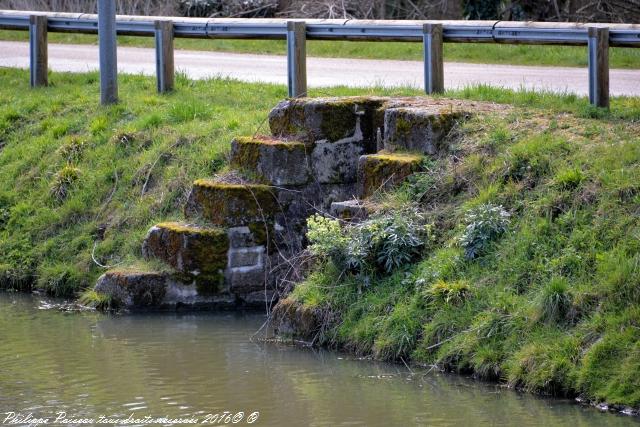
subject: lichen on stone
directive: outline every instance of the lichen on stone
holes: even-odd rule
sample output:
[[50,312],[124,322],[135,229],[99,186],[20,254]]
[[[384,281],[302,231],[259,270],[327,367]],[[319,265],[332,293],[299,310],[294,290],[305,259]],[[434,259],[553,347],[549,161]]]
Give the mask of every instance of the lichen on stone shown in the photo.
[[379,189],[388,189],[400,183],[410,175],[415,172],[419,171],[423,160],[423,156],[415,153],[396,153],[382,152],[377,154],[361,156],[358,165],[358,175],[362,198],[372,196]]
[[227,252],[229,248],[229,240],[225,231],[218,228],[208,228],[173,222],[159,223],[150,229],[143,244],[142,251],[145,258],[158,258],[180,272],[197,276],[203,274],[216,274],[225,268],[227,259]]
[[184,213],[189,217],[201,216],[215,225],[226,226],[237,226],[268,219],[272,217],[278,209],[275,191],[272,187],[260,184],[229,184],[203,179],[195,181]]

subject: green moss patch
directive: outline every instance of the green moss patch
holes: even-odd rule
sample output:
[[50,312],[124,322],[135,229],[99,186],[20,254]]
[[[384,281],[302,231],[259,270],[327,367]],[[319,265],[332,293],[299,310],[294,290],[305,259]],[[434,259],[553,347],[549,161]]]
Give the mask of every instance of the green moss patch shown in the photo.
[[377,154],[361,156],[358,166],[358,175],[362,193],[362,197],[368,197],[380,190],[387,190],[400,183],[413,173],[419,171],[424,157],[418,154],[406,153],[390,153],[382,152]]
[[229,240],[225,231],[217,228],[204,228],[186,224],[172,222],[170,223],[161,223],[151,228],[143,244],[143,254],[149,258],[156,258],[165,262],[175,269],[183,273],[191,273],[197,276],[203,274],[208,275],[217,274],[226,267],[227,259],[227,252],[229,248]]
[[238,226],[270,219],[279,210],[273,189],[267,185],[253,184],[232,184],[222,183],[212,180],[201,180],[194,181],[193,188],[187,206],[186,213],[190,216],[201,216],[216,225],[225,226]]

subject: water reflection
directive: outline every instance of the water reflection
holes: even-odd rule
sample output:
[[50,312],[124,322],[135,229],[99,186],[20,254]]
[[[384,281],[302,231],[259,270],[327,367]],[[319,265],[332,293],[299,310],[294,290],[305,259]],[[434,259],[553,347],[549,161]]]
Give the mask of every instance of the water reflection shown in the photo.
[[264,320],[258,315],[220,314],[151,314],[114,317],[91,312],[68,314],[53,310],[38,310],[39,299],[21,295],[0,293],[0,411],[32,412],[38,416],[51,416],[57,411],[65,411],[74,417],[125,416],[130,414],[175,417],[199,416],[224,411],[261,412],[257,425],[276,426],[393,426],[416,425],[443,426],[477,425],[506,426],[554,426],[639,425],[635,419],[599,413],[565,401],[536,398],[452,375],[412,373],[402,366],[353,360],[346,356],[324,351],[306,351],[291,347],[249,340]]

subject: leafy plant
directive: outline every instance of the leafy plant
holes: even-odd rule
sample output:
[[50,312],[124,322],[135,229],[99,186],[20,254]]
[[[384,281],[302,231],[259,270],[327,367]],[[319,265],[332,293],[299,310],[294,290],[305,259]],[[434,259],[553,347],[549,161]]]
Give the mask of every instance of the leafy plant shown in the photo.
[[327,258],[334,262],[340,269],[366,275],[375,272],[389,273],[415,259],[430,238],[431,234],[431,227],[427,225],[421,215],[414,211],[394,214],[381,214],[361,223],[342,227],[339,221],[316,215],[308,219],[308,231],[307,236],[311,244],[309,248],[314,255]]
[[464,248],[466,259],[473,259],[486,253],[491,243],[505,232],[509,223],[509,213],[504,210],[502,206],[496,206],[489,204],[483,204],[469,211],[465,217],[466,226],[459,240],[460,245]]
[[344,264],[347,250],[348,240],[343,231],[338,220],[327,218],[317,214],[307,219],[307,237],[311,243],[308,248],[314,255],[330,259],[337,265]]

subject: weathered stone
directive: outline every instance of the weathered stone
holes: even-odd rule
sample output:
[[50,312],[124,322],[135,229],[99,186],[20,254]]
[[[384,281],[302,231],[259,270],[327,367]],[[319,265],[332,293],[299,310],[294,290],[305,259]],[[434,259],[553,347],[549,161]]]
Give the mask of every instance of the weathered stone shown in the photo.
[[421,165],[423,158],[421,155],[405,153],[380,153],[372,155],[364,155],[360,157],[358,165],[358,180],[360,188],[361,198],[369,197],[379,190],[387,190],[392,188],[402,182],[410,175],[420,170]]
[[236,297],[228,292],[219,280],[215,283],[204,277],[195,278],[163,272],[146,272],[131,270],[113,270],[101,275],[96,284],[94,290],[111,298],[116,306],[131,310],[171,310],[186,306],[190,308],[211,309],[232,308],[236,303]]
[[279,209],[276,199],[275,190],[268,186],[256,184],[230,184],[207,180],[196,180],[189,196],[185,210],[185,214],[189,217],[195,217],[200,216],[217,225],[234,227],[263,222],[270,219]]
[[265,246],[269,247],[274,233],[272,224],[266,225],[263,223],[255,223],[248,226],[231,227],[227,229],[227,233],[231,249],[243,248],[257,246]]
[[383,124],[378,110],[383,106],[385,99],[374,97],[343,97],[341,98],[305,98],[289,99],[278,104],[271,112],[269,116],[270,127],[273,135],[279,137],[289,138],[306,142],[326,141],[333,142],[352,137],[359,131],[365,143],[365,152],[373,152],[375,148],[375,139],[376,129]]
[[167,283],[170,278],[167,273],[120,270],[113,270],[105,273],[98,280],[95,286],[95,291],[101,294],[108,295],[117,306],[137,308],[154,307],[161,305],[166,293]]
[[330,213],[333,217],[346,221],[357,221],[365,219],[368,215],[367,205],[363,201],[355,199],[339,202],[334,202],[331,204]]
[[[279,192],[278,199],[280,205],[284,208],[275,215],[276,222],[286,229],[296,228],[298,224],[306,225],[306,219],[315,212],[325,212],[329,210],[332,202],[339,201],[355,197],[358,191],[356,183],[340,184],[324,184],[314,183],[295,191],[290,191],[284,190]],[[303,227],[298,229],[302,231]]]
[[158,258],[180,272],[195,275],[205,275],[218,274],[227,266],[227,252],[229,248],[229,240],[227,234],[224,230],[216,228],[205,228],[192,225],[176,223],[161,223],[150,229],[143,243],[142,250],[144,258]]
[[335,142],[320,142],[316,143],[311,154],[311,162],[313,174],[313,178],[317,183],[324,184],[351,183],[356,181],[357,177],[357,162],[359,157],[364,151],[361,141],[357,143],[357,139],[344,139],[346,140]]
[[447,135],[458,120],[465,116],[464,112],[457,110],[447,110],[440,107],[434,108],[423,107],[412,107],[390,108],[385,111],[384,120],[384,148],[388,151],[405,150],[421,152],[425,154],[432,155],[445,151],[447,147],[445,140]]
[[228,268],[225,274],[227,283],[229,284],[231,293],[236,294],[245,294],[264,289],[266,280],[268,279],[264,264],[260,265],[249,266]]
[[284,336],[293,336],[304,339],[313,339],[317,333],[321,326],[321,314],[318,309],[308,307],[290,298],[280,300],[273,310],[270,320],[270,326],[273,327],[277,335]]
[[241,303],[244,307],[253,308],[264,308],[266,304],[275,304],[278,300],[278,296],[276,292],[272,290],[261,290],[242,295],[239,298]]
[[256,137],[254,138],[237,138],[232,142],[230,160],[233,166],[256,173],[261,178],[271,184],[280,186],[285,185],[297,186],[306,184],[310,178],[310,171],[308,164],[307,147],[301,142],[281,140],[267,137]]
[[256,246],[254,247],[248,247],[244,248],[230,249],[228,253],[228,267],[232,268],[239,267],[262,265],[264,264],[265,246]]

